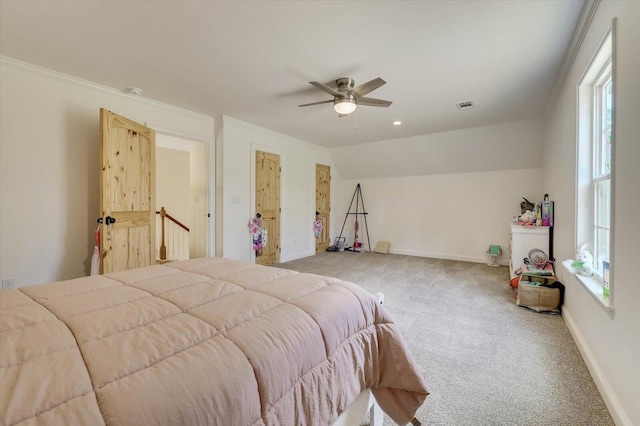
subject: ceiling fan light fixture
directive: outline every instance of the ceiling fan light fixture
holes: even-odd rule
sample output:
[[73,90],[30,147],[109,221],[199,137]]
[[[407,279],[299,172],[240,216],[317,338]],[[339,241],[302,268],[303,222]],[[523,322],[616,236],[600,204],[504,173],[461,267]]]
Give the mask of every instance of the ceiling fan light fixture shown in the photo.
[[356,100],[353,95],[349,95],[341,98],[336,97],[334,100],[334,110],[339,114],[343,115],[347,115],[352,113],[356,110],[357,106]]

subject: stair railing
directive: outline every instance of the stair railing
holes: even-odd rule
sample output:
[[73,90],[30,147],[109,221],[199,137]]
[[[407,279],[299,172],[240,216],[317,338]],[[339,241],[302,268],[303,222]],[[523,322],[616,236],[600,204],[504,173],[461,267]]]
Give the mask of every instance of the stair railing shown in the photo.
[[[180,258],[189,259],[189,240],[188,236],[190,231],[188,227],[167,213],[165,208],[161,207],[160,211],[156,211],[156,214],[160,215],[161,221],[161,234],[159,252],[160,260],[164,261],[167,260],[167,246],[166,242],[169,241],[169,254],[172,259],[177,258],[183,260]],[[167,232],[167,226],[172,230]]]

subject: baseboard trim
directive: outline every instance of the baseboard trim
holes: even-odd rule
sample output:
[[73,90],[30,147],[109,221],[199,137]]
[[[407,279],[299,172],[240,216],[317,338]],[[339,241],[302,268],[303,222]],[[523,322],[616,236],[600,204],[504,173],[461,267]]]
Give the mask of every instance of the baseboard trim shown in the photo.
[[[448,254],[427,252],[410,250],[395,249],[391,248],[389,252],[393,254],[407,255],[412,256],[431,258],[450,260],[463,261],[477,263],[488,263],[488,258],[485,256],[478,257],[476,256],[464,256]],[[502,260],[500,260],[496,263],[502,266],[507,266],[509,265]]]
[[308,257],[315,255],[315,251],[307,251],[309,252],[300,253],[292,255],[286,256],[281,256],[280,263],[283,263],[300,259]]
[[620,403],[600,366],[587,344],[583,336],[572,317],[570,311],[564,306],[562,315],[572,336],[599,391],[615,424],[619,426],[633,426],[631,421]]
[[[447,254],[426,252],[410,250],[390,249],[389,253],[412,256],[450,260],[463,261],[475,263],[480,263],[487,264],[489,259],[485,256],[481,257],[467,256],[463,256]],[[286,256],[281,256],[281,263],[292,261],[315,255],[315,251],[310,251]],[[501,266],[508,266],[507,262],[501,260],[496,263]]]

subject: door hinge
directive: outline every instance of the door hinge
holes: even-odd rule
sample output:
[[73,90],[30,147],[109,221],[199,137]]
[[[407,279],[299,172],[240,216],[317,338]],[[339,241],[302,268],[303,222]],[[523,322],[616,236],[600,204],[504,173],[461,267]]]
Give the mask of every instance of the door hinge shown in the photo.
[[279,168],[279,172],[281,173],[282,172],[282,168],[280,166]]
[[279,253],[281,253],[281,248],[279,248]]
[[281,208],[279,208],[279,212],[281,213]]

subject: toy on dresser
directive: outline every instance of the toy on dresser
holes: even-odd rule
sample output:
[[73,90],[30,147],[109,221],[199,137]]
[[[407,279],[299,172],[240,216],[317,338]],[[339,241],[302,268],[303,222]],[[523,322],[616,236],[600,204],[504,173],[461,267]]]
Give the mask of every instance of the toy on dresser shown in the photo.
[[536,219],[536,215],[534,212],[535,206],[530,201],[523,197],[524,202],[523,200],[520,204],[521,211],[521,215],[518,217],[518,221],[525,223],[535,223]]
[[536,221],[536,215],[532,210],[528,210],[520,216],[520,222],[529,223],[535,223]]

